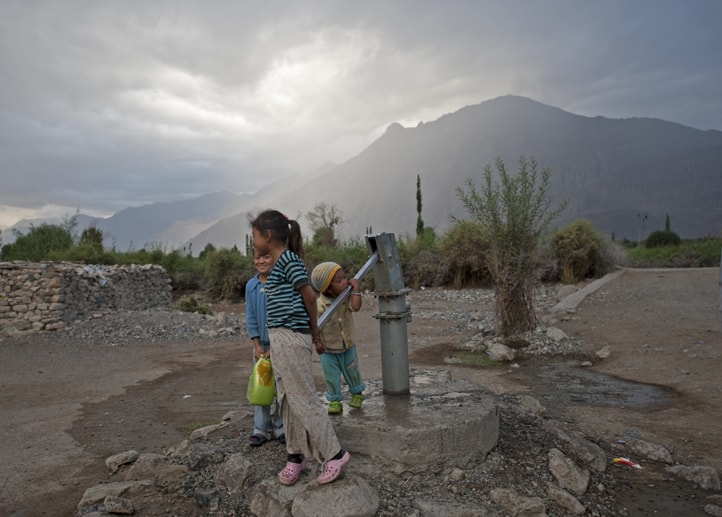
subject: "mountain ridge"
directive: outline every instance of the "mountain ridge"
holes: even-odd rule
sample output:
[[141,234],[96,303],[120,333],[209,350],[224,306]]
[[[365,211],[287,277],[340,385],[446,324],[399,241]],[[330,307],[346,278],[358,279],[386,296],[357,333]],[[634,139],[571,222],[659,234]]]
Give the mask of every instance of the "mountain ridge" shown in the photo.
[[[641,240],[654,229],[662,229],[669,214],[672,229],[685,238],[722,235],[722,131],[702,130],[655,118],[635,117],[621,119],[581,116],[525,97],[507,95],[458,109],[412,128],[391,122],[381,136],[348,161],[277,183],[254,194],[228,195],[228,206],[210,215],[211,207],[190,217],[176,218],[174,224],[154,233],[164,237],[169,246],[200,251],[206,244],[243,249],[248,228],[248,214],[271,206],[299,219],[308,234],[304,215],[318,203],[337,204],[345,220],[338,230],[342,238],[360,237],[369,229],[413,236],[416,223],[416,176],[420,176],[423,201],[422,217],[426,225],[442,233],[450,226],[450,216],[467,217],[456,192],[470,177],[479,185],[484,167],[501,158],[510,172],[516,172],[520,156],[534,157],[540,166],[551,168],[549,195],[555,203],[568,199],[569,205],[554,225],[560,226],[576,218],[588,218],[602,233],[621,239]],[[131,221],[144,207],[126,209],[113,216],[119,227],[106,222],[98,226],[112,235],[121,231],[120,223]],[[169,214],[174,212],[172,202],[164,207]],[[185,229],[172,234],[172,227]],[[129,234],[132,227],[121,230]]]

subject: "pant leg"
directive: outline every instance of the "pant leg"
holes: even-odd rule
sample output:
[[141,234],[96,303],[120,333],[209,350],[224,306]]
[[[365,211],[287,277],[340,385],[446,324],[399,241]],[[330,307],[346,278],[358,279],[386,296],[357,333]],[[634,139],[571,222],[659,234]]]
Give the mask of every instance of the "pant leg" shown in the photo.
[[342,357],[339,357],[341,370],[347,385],[351,394],[358,394],[363,392],[365,387],[359,367],[356,347],[355,345],[343,352]]
[[281,415],[279,403],[277,397],[273,404],[271,407],[272,409],[270,419],[271,420],[273,436],[277,438],[284,434],[285,434],[283,422]]
[[267,439],[271,438],[270,430],[272,430],[271,425],[271,417],[270,412],[271,406],[254,406],[254,425],[253,434],[260,435]]
[[[260,435],[267,439],[271,439],[273,429],[271,417],[271,406],[254,406],[254,428],[252,434]],[[266,353],[269,347],[268,343],[261,343],[262,348]],[[255,366],[255,349],[252,353],[252,361]]]
[[326,385],[327,390],[326,395],[326,399],[330,402],[343,400],[343,396],[341,390],[341,377],[343,365],[342,354],[330,353],[327,352],[320,355],[320,362]]
[[312,457],[319,461],[331,458],[340,451],[341,447],[325,407],[318,396],[313,380],[312,359],[312,345],[310,335],[301,334],[284,328],[271,328],[269,332],[271,340],[271,354],[274,367],[278,399],[280,404],[287,442],[286,446],[288,454],[302,454],[307,457]]

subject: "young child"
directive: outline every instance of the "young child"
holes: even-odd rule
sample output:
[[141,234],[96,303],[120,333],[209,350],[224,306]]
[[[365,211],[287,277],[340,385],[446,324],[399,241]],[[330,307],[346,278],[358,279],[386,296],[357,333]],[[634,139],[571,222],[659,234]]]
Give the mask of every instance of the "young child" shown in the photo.
[[[245,292],[246,310],[246,324],[248,333],[254,345],[254,365],[261,357],[268,358],[269,342],[266,313],[266,305],[265,284],[272,265],[272,259],[270,255],[261,253],[254,247],[253,263],[258,273],[246,284]],[[253,446],[260,446],[273,437],[283,444],[286,440],[283,428],[283,423],[280,415],[278,401],[271,406],[255,406],[254,415],[254,426],[252,434],[247,441]]]
[[319,484],[330,483],[338,477],[351,455],[341,447],[332,424],[322,403],[316,393],[312,372],[312,343],[319,355],[325,351],[317,324],[316,296],[301,257],[303,253],[302,238],[299,224],[275,210],[267,210],[258,215],[251,223],[254,245],[261,254],[270,254],[274,262],[266,282],[267,310],[267,321],[277,394],[285,429],[288,458],[285,468],[277,475],[283,485],[294,485],[305,468],[309,456],[324,462],[317,480]]
[[339,295],[351,284],[351,292],[320,332],[326,351],[319,357],[327,388],[326,398],[329,402],[328,414],[338,414],[342,412],[341,374],[343,375],[351,395],[349,406],[353,408],[360,408],[364,399],[363,392],[365,387],[359,367],[354,335],[354,321],[352,313],[361,310],[362,298],[359,281],[353,278],[348,280],[340,265],[333,262],[324,262],[314,268],[311,275],[311,280],[314,287],[320,294],[317,303],[319,316],[325,312]]

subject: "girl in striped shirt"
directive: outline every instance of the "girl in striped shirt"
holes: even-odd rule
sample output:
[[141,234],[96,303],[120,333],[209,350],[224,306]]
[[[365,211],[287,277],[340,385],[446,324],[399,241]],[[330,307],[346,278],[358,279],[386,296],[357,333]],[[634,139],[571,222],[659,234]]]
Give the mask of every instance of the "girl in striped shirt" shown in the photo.
[[276,382],[277,396],[285,429],[288,458],[285,468],[277,475],[283,485],[294,485],[306,467],[309,456],[323,463],[317,480],[319,484],[329,483],[336,479],[350,458],[349,452],[342,449],[325,408],[316,392],[312,374],[312,344],[320,355],[325,351],[317,324],[316,296],[303,261],[303,243],[299,224],[276,210],[265,210],[252,221],[253,244],[259,253],[272,255],[274,263],[266,281],[267,315],[271,355]]

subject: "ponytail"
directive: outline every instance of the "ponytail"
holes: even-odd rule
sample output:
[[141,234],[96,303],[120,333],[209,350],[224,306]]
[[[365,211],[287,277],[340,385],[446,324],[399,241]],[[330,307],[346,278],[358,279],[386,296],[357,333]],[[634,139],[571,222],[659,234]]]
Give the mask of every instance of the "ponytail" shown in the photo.
[[288,249],[296,253],[299,257],[303,258],[304,253],[303,246],[303,241],[300,227],[299,223],[295,220],[289,220],[288,221],[290,229],[288,237]]
[[303,240],[299,223],[295,220],[292,220],[277,210],[266,210],[258,215],[251,222],[252,227],[262,232],[270,232],[273,239],[278,240],[288,247],[288,249],[303,258]]

